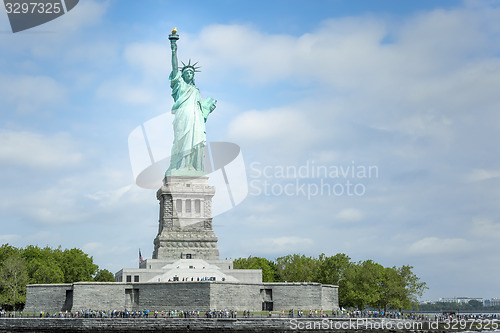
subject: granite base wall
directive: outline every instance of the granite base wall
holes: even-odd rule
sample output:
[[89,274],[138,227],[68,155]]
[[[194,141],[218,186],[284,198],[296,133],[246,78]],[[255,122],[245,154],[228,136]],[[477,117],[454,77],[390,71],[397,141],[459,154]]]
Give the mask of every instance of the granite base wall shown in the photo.
[[212,283],[210,291],[211,309],[231,309],[240,312],[247,310],[257,311],[261,309],[262,303],[260,299],[260,294],[261,284],[227,283]]
[[72,306],[72,303],[66,301],[67,291],[73,291],[73,284],[39,284],[37,285],[28,285],[26,295],[26,304],[24,310],[29,312],[48,311],[63,311],[70,310]]
[[[338,294],[338,288],[333,286],[329,292],[323,292],[323,285],[316,283],[270,283],[262,285],[265,289],[269,289],[272,291],[267,293],[272,298],[273,306],[273,310],[301,309],[303,310],[316,309],[333,310],[338,308],[338,299],[335,303],[335,298],[333,294]],[[322,299],[324,294],[326,299]]]
[[98,310],[117,309],[121,309],[125,306],[126,298],[125,290],[127,286],[123,284],[110,282],[94,283],[84,282],[73,283],[73,304],[72,311],[78,311],[90,309]]
[[322,285],[321,287],[322,293],[321,302],[322,300],[321,308],[325,310],[335,310],[339,309],[338,287],[339,286],[327,285]]
[[259,311],[263,310],[264,302],[275,311],[298,309],[306,310],[313,309],[334,310],[338,308],[338,287],[313,283],[262,283],[258,284],[234,282],[161,282],[131,283],[109,282],[105,283],[93,282],[82,282],[71,284],[37,285],[28,285],[25,311],[34,312],[42,311],[48,312],[91,310],[156,310],[160,311],[169,310],[193,310],[204,311],[216,309],[223,309]]
[[134,309],[145,309],[162,311],[165,310],[206,310],[210,309],[210,290],[211,286],[209,282],[194,283],[156,283],[134,284],[134,288],[138,289],[139,299]]

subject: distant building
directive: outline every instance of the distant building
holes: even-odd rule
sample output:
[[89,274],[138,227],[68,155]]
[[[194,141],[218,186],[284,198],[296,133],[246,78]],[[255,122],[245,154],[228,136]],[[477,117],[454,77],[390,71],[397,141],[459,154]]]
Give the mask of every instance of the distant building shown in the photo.
[[500,298],[493,298],[485,300],[483,304],[485,305],[483,306],[500,306]]
[[434,304],[437,302],[429,300],[423,300],[425,301],[420,301],[419,305],[420,304]]
[[479,298],[461,297],[456,297],[452,298],[439,298],[438,302],[447,303],[451,303],[466,304],[473,300],[483,303],[484,303],[483,298]]

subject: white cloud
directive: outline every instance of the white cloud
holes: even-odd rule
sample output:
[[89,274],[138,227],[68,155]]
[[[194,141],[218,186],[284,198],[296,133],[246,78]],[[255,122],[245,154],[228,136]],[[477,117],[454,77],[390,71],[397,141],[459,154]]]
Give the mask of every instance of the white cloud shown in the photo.
[[[124,56],[128,63],[140,70],[141,74],[160,78],[167,81],[171,70],[171,54],[170,45],[166,43],[162,44],[149,42],[143,43],[136,42],[128,45],[125,49]],[[179,65],[181,65],[181,60],[179,60]]]
[[[78,187],[66,186],[62,184],[57,184],[60,186],[55,186],[48,188],[35,191],[26,196],[26,202],[30,202],[30,209],[24,211],[24,215],[33,221],[46,225],[72,224],[78,222],[85,221],[93,212],[80,202],[80,195]],[[13,203],[21,212],[25,206],[21,203]]]
[[123,79],[119,79],[110,81],[104,83],[98,88],[97,92],[97,96],[104,99],[110,99],[117,102],[124,104],[137,104],[135,105],[149,104],[153,102],[155,98],[154,92],[150,91],[147,87],[139,83],[133,84],[126,82],[128,80],[121,78]]
[[82,250],[87,253],[93,253],[96,251],[101,250],[104,248],[104,244],[103,244],[99,242],[87,242],[89,243],[85,243],[82,247]]
[[[0,76],[0,98],[7,106],[12,105],[15,110],[20,113],[32,113],[36,111],[46,111],[42,108],[52,107],[61,103],[66,97],[67,89],[51,77],[41,76]],[[4,113],[9,109],[4,106]]]
[[[419,14],[403,22],[393,22],[372,17],[363,17],[326,20],[320,27],[301,36],[269,35],[261,29],[239,25],[214,25],[206,27],[198,36],[189,36],[183,45],[186,53],[204,55],[204,74],[217,79],[242,80],[250,85],[264,85],[270,92],[265,98],[273,98],[274,83],[295,87],[304,85],[309,93],[302,95],[302,100],[292,106],[246,111],[237,116],[229,123],[228,136],[236,142],[244,142],[261,150],[260,158],[266,157],[300,155],[306,153],[316,154],[320,149],[333,151],[339,156],[364,153],[392,159],[395,155],[404,160],[420,160],[423,164],[435,155],[453,154],[465,144],[479,145],[483,138],[474,135],[464,136],[463,130],[473,131],[484,122],[497,131],[500,118],[495,110],[500,106],[495,88],[500,85],[500,62],[494,58],[499,48],[491,45],[485,32],[494,32],[500,26],[491,19],[486,19],[486,28],[481,22],[481,17],[494,15],[481,9],[477,11],[450,10]],[[461,21],[471,22],[471,26],[464,26]],[[441,158],[427,163],[441,163]],[[470,119],[471,110],[478,116]],[[460,34],[466,37],[450,38]],[[213,36],[223,36],[215,41]],[[388,36],[389,42],[382,41]]]
[[[298,37],[283,34],[279,35],[267,33],[258,28],[247,25],[224,25],[216,24],[207,26],[197,35],[183,33],[179,48],[179,60],[186,60],[193,55],[200,56],[193,61],[199,61],[207,75],[215,78],[222,77],[230,77],[234,80],[242,79],[249,83],[268,84],[291,78],[308,82],[315,79],[337,82],[341,81],[343,86],[350,81],[352,70],[365,71],[372,66],[373,62],[367,63],[367,55],[373,58],[373,50],[384,36],[386,28],[383,23],[365,17],[354,19],[331,20],[324,22],[318,30],[305,33]],[[153,76],[158,74],[167,75],[170,70],[170,47],[168,43],[148,43],[134,43],[127,46],[125,54],[127,60]],[[234,75],[241,72],[245,75],[240,77]]]
[[[64,49],[61,61],[66,66],[71,67],[73,73],[71,83],[71,89],[83,84],[92,84],[102,81],[101,71],[109,70],[119,62],[121,56],[118,43],[105,40],[84,40],[76,44]],[[85,68],[80,68],[81,64],[85,64]],[[88,82],[92,80],[93,82]]]
[[[264,142],[269,146],[284,138],[291,140],[290,146],[306,146],[319,138],[327,137],[334,143],[340,142],[336,136],[343,134],[350,144],[357,145],[348,135],[361,136],[360,128],[350,128],[346,121],[355,122],[369,128],[384,131],[389,135],[396,133],[408,139],[389,149],[401,157],[424,158],[434,151],[428,148],[430,141],[435,151],[453,149],[457,141],[458,133],[466,123],[471,109],[480,109],[484,113],[500,107],[495,89],[500,83],[500,62],[494,59],[499,46],[493,46],[485,32],[493,33],[500,28],[493,18],[498,15],[485,8],[469,6],[476,9],[424,12],[401,22],[369,16],[325,20],[316,30],[306,32],[300,36],[269,34],[261,28],[248,25],[211,25],[204,28],[199,35],[183,34],[179,52],[189,55],[202,55],[203,75],[210,77],[213,83],[223,79],[226,83],[242,80],[251,86],[264,84],[273,95],[274,83],[295,87],[305,86],[310,93],[300,102],[301,107],[278,107],[266,110],[244,112],[231,121],[228,134],[232,139],[255,143]],[[125,58],[150,76],[167,77],[170,68],[168,43],[137,43],[127,46]],[[339,112],[334,108],[344,104],[344,114],[339,120],[331,117]],[[491,119],[491,124],[500,123],[500,119]],[[390,42],[383,42],[387,36]]]
[[[126,184],[129,179],[125,173],[118,173],[111,170],[101,169],[100,172],[78,172],[76,176],[71,178],[59,178],[48,185],[32,187],[29,191],[22,192],[22,201],[17,194],[23,188],[0,192],[2,196],[0,205],[3,213],[8,212],[15,216],[17,220],[28,221],[33,225],[43,225],[47,228],[56,228],[61,225],[71,225],[70,229],[74,230],[85,225],[94,228],[96,224],[109,227],[118,223],[122,224],[143,219],[140,215],[146,213],[158,214],[154,209],[156,205],[155,195],[150,192],[140,189],[133,185],[128,185],[113,189],[117,182]],[[154,224],[156,219],[152,218],[150,224]],[[149,204],[153,208],[148,212]],[[120,180],[115,178],[125,176]],[[125,213],[128,209],[132,210]]]
[[[93,241],[95,242],[89,242],[82,245],[81,247],[84,252],[93,256],[105,257],[107,262],[112,261],[112,258],[115,258],[125,251],[130,251],[130,246],[123,244],[115,245],[110,247],[109,243],[103,242]],[[108,266],[101,267],[99,269],[113,269]],[[123,266],[118,266],[120,269],[125,267]],[[143,255],[145,258],[147,254],[143,253]],[[136,259],[134,258],[128,258],[131,259]]]
[[83,161],[83,154],[79,151],[79,147],[69,135],[65,133],[46,134],[24,131],[20,131],[0,130],[0,165],[12,165],[38,169],[57,169],[75,167]]
[[[37,244],[44,247],[48,244],[53,242],[60,238],[61,234],[60,234],[59,230],[50,230],[50,231],[45,228],[44,230],[40,230],[33,233],[27,233],[23,234],[23,244],[20,246],[24,246],[28,244],[33,245]],[[61,244],[61,243],[57,244],[53,244],[53,248],[55,248]]]
[[81,1],[70,11],[55,20],[46,23],[46,29],[54,29],[59,32],[69,35],[73,35],[77,31],[89,26],[99,23],[106,12],[110,4],[110,1],[98,2],[90,0]]
[[347,208],[349,209],[344,209],[339,212],[336,216],[336,218],[342,221],[351,222],[356,222],[361,220],[365,217],[364,216],[363,212],[357,209],[351,209]]
[[279,152],[281,156],[288,154],[292,154],[297,155],[319,140],[319,133],[315,130],[314,125],[309,118],[298,110],[291,108],[284,107],[279,109],[273,109],[262,111],[255,111],[255,110],[244,112],[232,120],[228,127],[228,137],[236,142],[250,144],[255,147],[260,145],[263,151],[272,154]]
[[16,234],[2,234],[4,235],[0,235],[0,243],[3,244],[10,243],[10,244],[14,243],[18,240],[21,239],[21,236]]
[[489,219],[479,218],[477,218],[473,220],[473,230],[474,234],[485,238],[500,238],[500,223],[496,223],[493,221]]
[[317,164],[328,165],[334,165],[339,162],[340,159],[341,161],[341,153],[340,155],[338,151],[333,150],[329,149],[331,150],[316,150],[312,152],[311,153],[311,160],[314,160]]
[[500,170],[493,170],[477,169],[473,169],[465,178],[468,180],[472,182],[482,181],[491,179],[500,178]]
[[263,33],[250,26],[234,25],[212,25],[203,29],[198,38],[192,40],[192,47],[186,51],[205,56],[201,61],[209,67],[219,64],[218,70],[231,72],[234,67],[245,68],[245,74],[250,75],[251,79],[261,83],[268,82],[287,77],[294,72],[294,67],[299,63],[294,61],[296,57],[295,44],[295,38],[285,35],[272,35]]
[[252,248],[253,251],[261,253],[277,254],[290,253],[303,253],[307,251],[310,246],[314,244],[314,242],[312,239],[300,237],[292,236],[284,236],[282,237],[268,238],[264,238],[254,242],[248,243],[247,246]]
[[129,191],[130,191],[133,185],[129,185],[113,190],[102,190],[95,193],[86,195],[90,199],[97,201],[101,206],[105,206],[114,205],[121,203],[122,197]]
[[[105,14],[111,1],[99,1],[87,0],[85,1],[80,1],[72,10],[61,16],[51,21],[25,31],[0,38],[0,46],[2,50],[7,48],[14,54],[18,54],[19,58],[24,59],[27,53],[35,57],[30,60],[36,60],[43,57],[45,61],[49,60],[59,59],[59,64],[68,59],[63,59],[66,51],[76,44],[86,43],[84,42],[88,28],[99,23]],[[90,40],[96,41],[95,33],[90,33]],[[10,27],[6,21],[8,28],[4,30],[10,30]],[[104,31],[100,29],[99,33],[103,34]],[[91,52],[96,53],[94,48]],[[90,50],[92,46],[87,45]],[[89,50],[83,50],[81,51],[88,52]],[[45,68],[42,64],[41,68]]]
[[436,237],[426,237],[415,242],[411,244],[408,248],[408,253],[416,255],[437,255],[454,254],[458,254],[470,251],[473,247],[471,243],[464,239],[459,238],[447,239],[443,239]]
[[[322,83],[344,90],[348,87],[356,89],[358,96],[368,92],[372,98],[397,103],[403,101],[418,102],[417,106],[434,103],[445,94],[460,90],[462,94],[455,94],[453,99],[446,99],[442,102],[455,104],[456,99],[477,98],[473,93],[485,90],[491,98],[495,84],[474,84],[487,73],[483,69],[482,62],[499,50],[493,47],[486,37],[483,31],[495,31],[500,26],[489,18],[485,27],[481,19],[495,15],[484,11],[436,11],[417,16],[401,24],[393,23],[370,17],[345,18],[325,21],[320,28],[297,37],[282,35],[269,35],[261,30],[249,26],[229,25],[213,25],[205,28],[197,38],[190,40],[189,51],[194,54],[202,54],[213,62],[208,69],[232,73],[241,71],[247,79],[260,84],[284,81],[293,78],[295,82],[317,83],[319,89]],[[386,44],[381,41],[388,35],[394,35],[393,42]],[[500,80],[493,70],[488,76],[495,82]],[[499,67],[493,62],[487,66],[490,70]],[[464,25],[464,20],[472,25]],[[468,61],[471,66],[464,66]]]
[[247,111],[237,117],[229,126],[229,135],[235,139],[261,141],[290,139],[297,135],[304,139],[307,137],[307,131],[303,132],[300,130],[307,125],[307,119],[299,113],[291,110],[270,110],[265,112],[253,111]]
[[[244,221],[247,225],[251,225],[255,227],[271,226],[282,225],[283,221],[282,219],[276,218],[277,217],[273,214],[267,213],[261,213],[258,209],[254,214],[248,215],[244,217],[241,221],[243,222]],[[252,209],[252,213],[254,213],[253,211]]]

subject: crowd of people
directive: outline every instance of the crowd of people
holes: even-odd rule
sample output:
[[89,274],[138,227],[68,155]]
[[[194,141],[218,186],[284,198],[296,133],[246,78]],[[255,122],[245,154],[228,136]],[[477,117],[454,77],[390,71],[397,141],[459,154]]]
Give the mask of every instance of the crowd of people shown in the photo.
[[[197,281],[195,282],[206,281],[216,281],[216,277],[201,277],[203,278],[197,277],[183,277],[181,281],[180,277],[175,277],[167,280],[169,281],[167,282],[178,282],[182,281],[183,282],[187,282],[191,281],[192,282]],[[225,279],[223,276],[222,281],[225,281]]]
[[466,313],[462,314],[453,312],[433,313],[423,313],[401,312],[367,311],[369,310],[362,311],[356,310],[348,311],[340,309],[332,312],[332,316],[346,318],[379,318],[402,319],[416,320],[439,321],[454,320],[491,319],[500,319],[500,315],[493,313],[489,314],[483,313]]
[[5,318],[36,316],[43,318],[238,318],[238,315],[244,318],[263,317],[267,316],[271,317],[292,318],[323,318],[327,317],[336,318],[379,318],[404,319],[426,321],[469,320],[500,320],[500,314],[468,313],[459,314],[454,312],[434,313],[425,314],[419,313],[374,311],[370,310],[350,310],[338,309],[333,311],[313,310],[304,311],[299,309],[292,309],[288,311],[253,312],[246,310],[239,313],[235,310],[231,309],[201,311],[197,310],[180,310],[158,311],[143,310],[139,311],[119,310],[90,310],[92,309],[73,311],[45,312],[41,312],[37,315],[14,311],[7,311],[0,309],[0,317]]
[[[117,310],[81,310],[74,312],[64,311],[66,312],[39,312],[39,318],[119,318],[201,318],[237,318],[238,312],[234,310],[227,310],[229,309],[219,310],[201,311],[187,310],[155,311],[145,310],[139,311]],[[250,311],[243,311],[243,317],[250,317]]]
[[2,309],[0,309],[0,318],[18,317],[22,316],[22,312],[8,311],[6,311]]

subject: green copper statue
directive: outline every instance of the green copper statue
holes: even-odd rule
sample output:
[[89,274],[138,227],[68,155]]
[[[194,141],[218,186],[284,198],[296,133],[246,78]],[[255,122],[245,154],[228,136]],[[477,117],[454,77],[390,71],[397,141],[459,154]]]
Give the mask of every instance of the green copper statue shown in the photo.
[[171,154],[170,166],[166,172],[166,176],[197,176],[204,175],[204,148],[206,141],[205,123],[209,114],[215,109],[216,100],[209,98],[202,100],[198,88],[196,88],[194,80],[194,75],[198,70],[197,63],[191,64],[191,60],[181,68],[178,67],[177,50],[177,46],[176,42],[179,38],[174,27],[169,37],[171,43],[172,57],[172,71],[169,77],[174,103],[171,111],[175,116],[173,123],[174,131],[174,141]]

